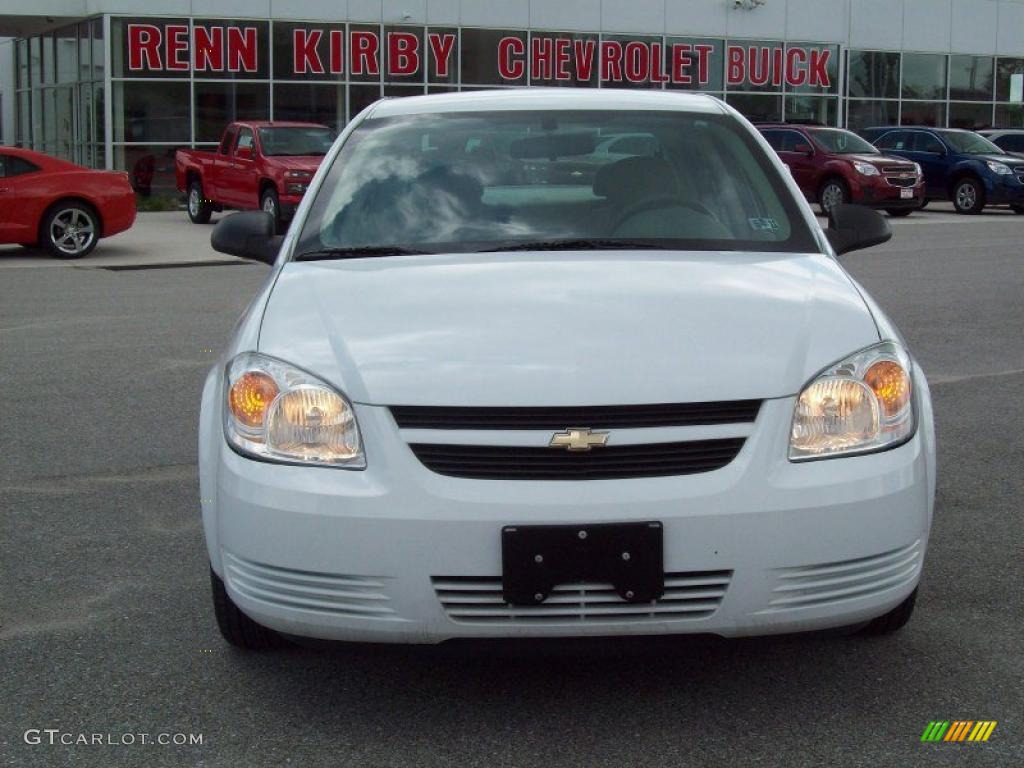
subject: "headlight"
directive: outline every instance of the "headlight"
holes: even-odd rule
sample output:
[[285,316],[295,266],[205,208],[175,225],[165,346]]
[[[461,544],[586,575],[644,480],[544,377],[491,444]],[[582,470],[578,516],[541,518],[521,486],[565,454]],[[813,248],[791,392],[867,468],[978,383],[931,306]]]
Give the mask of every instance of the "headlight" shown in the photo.
[[910,439],[915,427],[909,356],[898,344],[885,342],[856,353],[823,371],[803,389],[797,400],[790,435],[789,460],[794,461],[866,453],[896,446]]
[[914,169],[915,172],[918,177],[922,176],[923,172],[921,167],[917,162],[913,163]]
[[282,361],[256,353],[241,353],[227,365],[224,428],[227,441],[239,452],[265,460],[356,469],[364,469],[366,464],[354,411],[348,400],[331,386],[313,376]]
[[854,161],[853,165],[857,172],[866,176],[872,176],[879,175],[879,171],[877,167],[872,164],[858,161]]
[[986,161],[986,164],[991,171],[998,175],[1007,175],[1012,174],[1012,169],[1004,163],[996,161]]

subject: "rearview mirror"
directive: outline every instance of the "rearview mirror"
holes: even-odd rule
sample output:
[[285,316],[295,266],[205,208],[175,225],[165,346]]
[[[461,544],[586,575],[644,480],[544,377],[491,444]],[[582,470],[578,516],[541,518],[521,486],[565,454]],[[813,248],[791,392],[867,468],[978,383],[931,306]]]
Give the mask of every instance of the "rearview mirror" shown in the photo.
[[876,210],[855,204],[834,204],[828,212],[829,226],[824,232],[837,255],[874,246],[889,241],[893,235],[888,220]]
[[275,236],[275,223],[272,215],[263,211],[249,211],[232,214],[222,219],[213,230],[210,243],[215,251],[268,264],[275,262],[283,237]]

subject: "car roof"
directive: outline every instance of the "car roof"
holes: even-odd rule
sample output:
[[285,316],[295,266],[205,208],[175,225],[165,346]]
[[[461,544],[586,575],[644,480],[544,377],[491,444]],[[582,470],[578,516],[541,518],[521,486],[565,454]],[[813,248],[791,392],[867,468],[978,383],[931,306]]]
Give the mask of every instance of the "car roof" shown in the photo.
[[445,112],[544,110],[640,110],[673,111],[710,114],[725,114],[728,110],[721,101],[705,94],[670,91],[531,87],[527,89],[509,89],[437,94],[384,99],[375,103],[369,116],[374,118]]

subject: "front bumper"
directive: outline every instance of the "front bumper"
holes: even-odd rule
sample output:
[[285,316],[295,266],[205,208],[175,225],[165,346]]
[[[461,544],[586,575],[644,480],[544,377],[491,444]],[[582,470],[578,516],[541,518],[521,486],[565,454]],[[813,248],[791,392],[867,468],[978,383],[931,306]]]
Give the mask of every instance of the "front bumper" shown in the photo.
[[[784,456],[793,398],[766,401],[738,457],[722,470],[680,477],[572,482],[465,480],[437,475],[424,468],[410,451],[387,409],[356,405],[370,466],[364,472],[258,463],[234,453],[223,440],[211,380],[204,395],[200,464],[203,517],[210,561],[237,605],[255,621],[284,633],[326,639],[433,643],[456,637],[504,637],[692,633],[744,636],[818,629],[867,621],[897,606],[917,585],[930,529],[934,482],[930,408],[924,389],[922,421],[912,441],[891,451],[858,457],[792,464]],[[602,592],[600,586],[564,588],[540,606],[513,609],[501,602],[501,528],[505,525],[647,521],[663,522],[667,596],[654,605],[634,606]]]
[[[919,208],[923,204],[925,196],[925,186],[923,180],[910,187],[903,187],[890,184],[886,180],[875,177],[868,177],[858,185],[851,185],[851,200],[855,203],[884,209]],[[902,192],[905,188],[912,190],[912,196],[908,198],[902,197]]]
[[986,200],[987,204],[999,205],[1003,204],[1016,206],[1024,204],[1024,174],[1019,175],[1011,174],[1000,175],[990,174],[985,178]]

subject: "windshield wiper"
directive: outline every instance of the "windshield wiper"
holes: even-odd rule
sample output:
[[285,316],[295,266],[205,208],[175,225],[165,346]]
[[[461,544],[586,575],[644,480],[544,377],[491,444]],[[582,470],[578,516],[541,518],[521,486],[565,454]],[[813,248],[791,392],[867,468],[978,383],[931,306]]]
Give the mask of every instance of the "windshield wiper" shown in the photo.
[[594,238],[568,238],[534,241],[511,242],[504,245],[488,248],[480,249],[480,252],[531,251],[587,250],[624,249],[629,250],[671,250],[669,246],[658,244],[650,240],[634,239]]
[[294,257],[294,261],[340,260],[349,258],[382,257],[404,255],[424,255],[430,252],[401,246],[386,245],[384,246],[362,246],[314,250],[301,253]]

